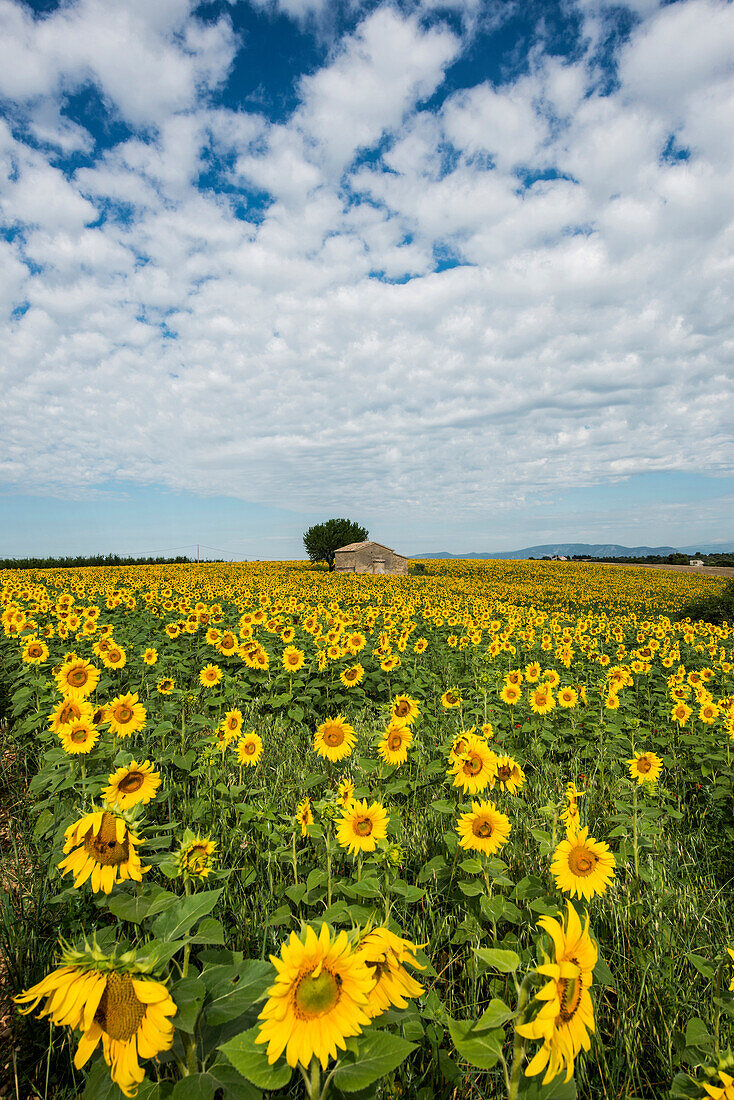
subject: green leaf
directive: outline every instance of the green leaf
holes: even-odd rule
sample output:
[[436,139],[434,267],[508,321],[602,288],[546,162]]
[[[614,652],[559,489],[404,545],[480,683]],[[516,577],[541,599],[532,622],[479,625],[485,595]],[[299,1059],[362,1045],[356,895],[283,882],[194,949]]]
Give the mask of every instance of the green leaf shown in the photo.
[[487,1008],[477,1022],[474,1029],[477,1032],[498,1028],[505,1024],[508,1020],[514,1017],[515,1013],[502,999],[497,998],[493,998]]
[[593,971],[594,984],[608,987],[615,990],[615,983],[613,975],[606,961],[600,955]]
[[195,934],[190,937],[191,944],[224,945],[225,941],[223,928],[219,920],[212,918],[205,918],[200,923]]
[[483,866],[480,860],[473,858],[466,858],[459,865],[460,869],[469,874],[478,874],[482,872]]
[[699,1018],[692,1018],[688,1023],[686,1027],[685,1038],[686,1046],[695,1048],[707,1052],[713,1050],[714,1045],[714,1041],[703,1020]]
[[425,895],[426,891],[420,887],[416,886],[400,881],[396,881],[390,885],[390,891],[402,897],[406,902],[410,903],[418,901]]
[[202,917],[210,913],[216,904],[222,892],[221,888],[216,890],[199,892],[194,894],[181,897],[176,905],[172,907],[162,914],[153,922],[152,931],[154,936],[164,941],[174,940],[187,934],[195,923]]
[[358,1042],[351,1040],[348,1045],[351,1053],[338,1063],[334,1078],[334,1084],[343,1092],[353,1093],[365,1088],[397,1068],[416,1047],[417,1045],[388,1032],[372,1031],[361,1036]]
[[265,1044],[256,1045],[255,1041],[260,1029],[255,1027],[236,1036],[219,1047],[239,1073],[259,1088],[273,1090],[283,1088],[291,1080],[292,1070],[282,1058],[273,1066],[268,1063]]
[[482,1069],[490,1069],[498,1062],[501,1052],[505,1033],[502,1029],[479,1032],[475,1030],[475,1021],[458,1021],[449,1018],[448,1023],[449,1029],[453,1043],[461,1057],[475,1067]]
[[701,975],[709,980],[713,979],[714,975],[714,969],[706,958],[690,952],[686,952],[686,957],[688,960]]
[[487,948],[480,948],[475,950],[475,954],[480,965],[480,971],[487,969],[493,969],[503,973],[511,973],[518,969],[521,960],[515,951]]
[[202,980],[206,983],[212,999],[205,1009],[205,1018],[208,1025],[215,1026],[236,1018],[258,1001],[273,982],[275,974],[272,964],[267,961],[248,959],[238,966],[227,966],[206,968],[202,973]]
[[454,802],[444,799],[442,800],[436,800],[430,803],[430,808],[435,810],[439,813],[444,814],[452,814],[456,812],[456,806]]
[[173,1021],[175,1027],[187,1033],[193,1033],[199,1012],[203,1004],[206,993],[206,987],[199,977],[187,977],[174,984],[171,989],[171,995],[177,1007],[177,1011]]
[[175,1085],[172,1095],[172,1100],[212,1100],[219,1086],[213,1077],[205,1073],[198,1073],[183,1078]]

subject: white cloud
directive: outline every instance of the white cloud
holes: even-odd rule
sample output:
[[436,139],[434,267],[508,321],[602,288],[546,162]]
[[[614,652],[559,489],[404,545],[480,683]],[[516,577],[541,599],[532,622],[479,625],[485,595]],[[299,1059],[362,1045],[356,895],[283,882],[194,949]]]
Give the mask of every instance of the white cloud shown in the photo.
[[[0,253],[3,362],[1,480],[8,485],[74,495],[116,478],[314,509],[357,509],[370,516],[475,517],[522,506],[528,495],[661,470],[732,472],[734,302],[734,171],[731,135],[734,79],[717,44],[708,74],[697,51],[705,33],[694,28],[676,56],[683,71],[679,96],[656,74],[667,46],[693,20],[727,42],[734,8],[708,0],[684,0],[660,10],[636,4],[640,21],[621,50],[618,89],[601,93],[590,54],[569,62],[536,55],[525,76],[498,86],[483,80],[429,110],[425,104],[466,42],[390,5],[377,8],[337,47],[324,67],[301,81],[299,107],[279,122],[209,103],[196,88],[222,79],[231,44],[228,23],[211,33],[194,22],[184,3],[132,4],[107,24],[96,81],[137,128],[133,137],[95,155],[91,165],[66,175],[56,165],[57,151],[84,137],[65,128],[59,110],[64,82],[84,69],[74,28],[93,27],[101,9],[86,0],[60,10],[56,46],[16,4],[0,7],[17,43],[50,62],[40,71],[0,73],[29,102],[37,139],[45,126],[51,148],[39,152],[0,128],[0,210],[16,232]],[[159,45],[164,59],[149,100],[127,87],[124,73],[144,73]],[[199,173],[212,162],[227,186],[198,190]],[[662,156],[674,129],[687,160]],[[267,194],[257,218],[245,219],[255,200],[245,187]],[[130,48],[118,69],[110,58],[113,40]],[[462,266],[437,270],[447,256]]]

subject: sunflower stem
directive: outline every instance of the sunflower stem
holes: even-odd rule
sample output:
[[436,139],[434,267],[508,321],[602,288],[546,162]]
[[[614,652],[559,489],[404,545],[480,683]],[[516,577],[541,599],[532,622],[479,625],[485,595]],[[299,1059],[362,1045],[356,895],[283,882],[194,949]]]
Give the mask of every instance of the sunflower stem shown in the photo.
[[512,1068],[508,1088],[508,1100],[517,1100],[522,1071],[526,1041],[517,1031],[517,1026],[522,1023],[524,1013],[529,997],[529,990],[533,976],[532,972],[526,974],[521,984],[518,997],[512,1060]]
[[639,876],[638,832],[637,784],[633,785],[633,846],[635,879],[637,880]]

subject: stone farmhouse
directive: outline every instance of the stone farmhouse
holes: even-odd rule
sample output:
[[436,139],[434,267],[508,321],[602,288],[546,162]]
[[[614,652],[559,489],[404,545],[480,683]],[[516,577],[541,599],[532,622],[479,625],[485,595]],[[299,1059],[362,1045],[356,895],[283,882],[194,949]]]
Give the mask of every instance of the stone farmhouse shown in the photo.
[[372,574],[390,574],[407,575],[409,559],[389,548],[373,541],[365,541],[346,545],[335,551],[334,568],[336,572]]

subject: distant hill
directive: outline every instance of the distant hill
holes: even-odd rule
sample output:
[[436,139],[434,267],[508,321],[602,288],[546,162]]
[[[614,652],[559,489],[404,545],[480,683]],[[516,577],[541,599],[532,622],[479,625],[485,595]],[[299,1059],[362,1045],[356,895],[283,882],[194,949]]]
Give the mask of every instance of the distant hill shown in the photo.
[[[629,547],[616,544],[576,544],[543,544],[516,550],[500,552],[475,552],[463,554],[453,554],[445,551],[410,555],[416,559],[475,559],[479,560],[539,558],[556,555],[570,557],[575,555],[593,558],[602,557],[640,557],[656,555],[662,556],[679,552],[678,548],[667,546],[652,547],[644,546]],[[701,551],[705,552],[705,547],[698,547]]]

